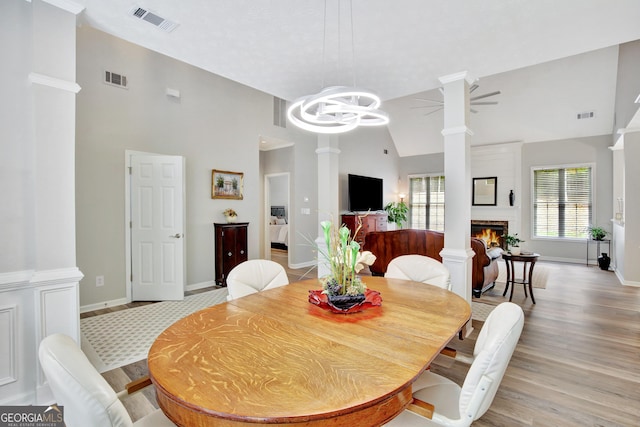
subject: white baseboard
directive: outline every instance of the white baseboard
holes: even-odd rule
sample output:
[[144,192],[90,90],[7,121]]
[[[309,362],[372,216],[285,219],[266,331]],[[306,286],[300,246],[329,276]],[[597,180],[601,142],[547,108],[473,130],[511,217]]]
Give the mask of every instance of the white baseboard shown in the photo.
[[85,312],[98,310],[110,307],[127,304],[129,301],[125,298],[120,298],[118,299],[96,303],[83,306],[80,307],[80,314]]
[[313,260],[312,261],[302,262],[304,263],[291,264],[290,263],[289,268],[294,269],[296,269],[308,267],[312,267],[317,265],[317,262]]
[[[84,313],[89,311],[93,311],[115,306],[127,304],[129,302],[126,297],[113,300],[91,304],[85,305],[80,307],[80,313]],[[215,280],[209,281],[188,285],[185,288],[186,291],[191,291],[209,287],[215,286]]]
[[204,288],[216,286],[216,282],[213,280],[209,281],[188,285],[185,288],[186,291],[191,291],[198,290]]

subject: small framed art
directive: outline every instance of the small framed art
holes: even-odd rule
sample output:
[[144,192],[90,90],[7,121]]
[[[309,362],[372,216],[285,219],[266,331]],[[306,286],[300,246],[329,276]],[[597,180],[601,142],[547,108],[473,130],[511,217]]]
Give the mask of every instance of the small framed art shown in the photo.
[[239,172],[223,171],[214,169],[212,172],[212,199],[236,199],[240,200],[243,199],[243,173]]

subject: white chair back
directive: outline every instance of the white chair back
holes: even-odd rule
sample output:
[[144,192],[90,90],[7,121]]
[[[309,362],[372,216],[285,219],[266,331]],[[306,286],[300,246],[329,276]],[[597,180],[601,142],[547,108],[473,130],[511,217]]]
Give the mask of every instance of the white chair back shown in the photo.
[[245,261],[233,268],[229,273],[226,280],[228,289],[228,300],[230,301],[244,296],[280,286],[287,285],[289,282],[285,269],[279,264],[270,260],[257,259]]
[[451,289],[449,270],[440,262],[435,259],[422,255],[413,254],[399,256],[395,258],[389,263],[384,277],[416,281],[431,284],[449,290]]
[[474,350],[474,360],[468,372],[462,387],[460,395],[459,408],[461,416],[475,420],[482,416],[489,408],[494,398],[517,344],[524,325],[524,315],[522,309],[518,305],[508,302],[504,302],[497,306],[488,316],[478,336]]
[[429,370],[425,371],[413,384],[414,398],[434,405],[433,417],[429,419],[412,410],[406,410],[384,426],[389,427],[424,427],[429,426],[468,427],[488,410],[494,398],[521,334],[524,322],[524,315],[521,308],[513,303],[506,302],[499,305],[490,313],[479,334],[474,350],[474,359],[466,376],[462,387],[453,381]]
[[64,406],[64,420],[67,426],[72,427],[76,426],[81,427],[91,426],[98,427],[123,426],[133,426],[132,421],[124,406],[108,383],[96,370],[72,338],[62,334],[53,334],[42,340],[39,349],[39,358],[41,365],[57,403]]

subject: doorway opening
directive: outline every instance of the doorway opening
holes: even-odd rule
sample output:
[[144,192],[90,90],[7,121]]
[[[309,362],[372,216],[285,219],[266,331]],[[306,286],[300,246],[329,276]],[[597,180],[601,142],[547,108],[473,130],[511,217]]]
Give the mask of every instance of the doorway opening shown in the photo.
[[290,265],[290,259],[289,242],[293,227],[292,221],[293,217],[290,213],[290,172],[266,174],[264,183],[265,187],[264,193],[265,206],[264,210],[265,214],[265,244],[264,251],[266,259],[272,259],[282,264],[286,262],[285,269]]

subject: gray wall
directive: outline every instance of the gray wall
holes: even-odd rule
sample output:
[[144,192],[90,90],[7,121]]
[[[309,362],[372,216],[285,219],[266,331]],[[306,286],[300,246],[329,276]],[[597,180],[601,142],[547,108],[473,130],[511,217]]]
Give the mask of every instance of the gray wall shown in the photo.
[[[596,171],[594,223],[604,226],[608,231],[612,231],[610,221],[612,214],[612,190],[613,184],[612,153],[608,148],[611,144],[611,135],[555,141],[522,144],[521,193],[517,195],[520,215],[520,235],[526,242],[527,250],[532,250],[542,254],[544,258],[574,262],[584,262],[586,254],[585,242],[571,242],[556,240],[548,241],[531,238],[531,168],[535,166],[551,166],[581,163],[596,163]],[[399,164],[403,181],[411,174],[444,172],[444,154],[438,154],[401,158]]]
[[615,133],[618,129],[626,127],[633,116],[638,110],[638,104],[633,103],[640,94],[640,78],[638,78],[638,73],[640,69],[640,40],[619,45],[618,69],[615,108],[614,140],[619,136]]
[[339,141],[340,152],[339,159],[339,167],[340,179],[339,183],[340,199],[339,205],[341,212],[346,212],[348,208],[348,174],[353,174],[374,177],[383,179],[383,204],[399,201],[398,194],[402,191],[399,186],[400,175],[399,170],[399,158],[393,141],[386,127],[382,128],[370,127],[372,128],[360,128],[354,131],[340,136]]
[[[260,257],[263,222],[262,195],[263,182],[260,172],[258,147],[260,135],[294,141],[309,139],[305,134],[272,126],[273,100],[271,96],[84,26],[78,29],[78,82],[82,88],[77,98],[76,174],[78,266],[85,275],[80,291],[80,306],[122,299],[126,296],[124,211],[125,203],[125,150],[184,156],[186,160],[186,260],[187,286],[212,281],[214,276],[213,247],[213,222],[223,220],[222,210],[232,208],[239,213],[239,221],[249,221],[249,258]],[[244,172],[244,200],[211,200],[211,173],[212,169]],[[105,69],[126,75],[130,88],[126,90],[101,83]],[[166,88],[178,89],[181,93],[180,100],[165,96]],[[105,286],[96,288],[94,281],[97,275],[105,275]]]
[[[612,232],[610,220],[613,216],[612,209],[612,173],[613,158],[612,152],[607,148],[612,144],[610,135],[601,136],[523,144],[522,159],[522,235],[527,242],[527,249],[540,253],[546,258],[550,258],[567,261],[584,262],[586,255],[585,241],[573,242],[555,240],[531,239],[532,220],[531,215],[531,168],[539,166],[553,166],[569,164],[595,163],[595,196],[593,215],[593,224],[603,226],[607,231]],[[595,246],[591,252],[590,257],[594,256]]]

